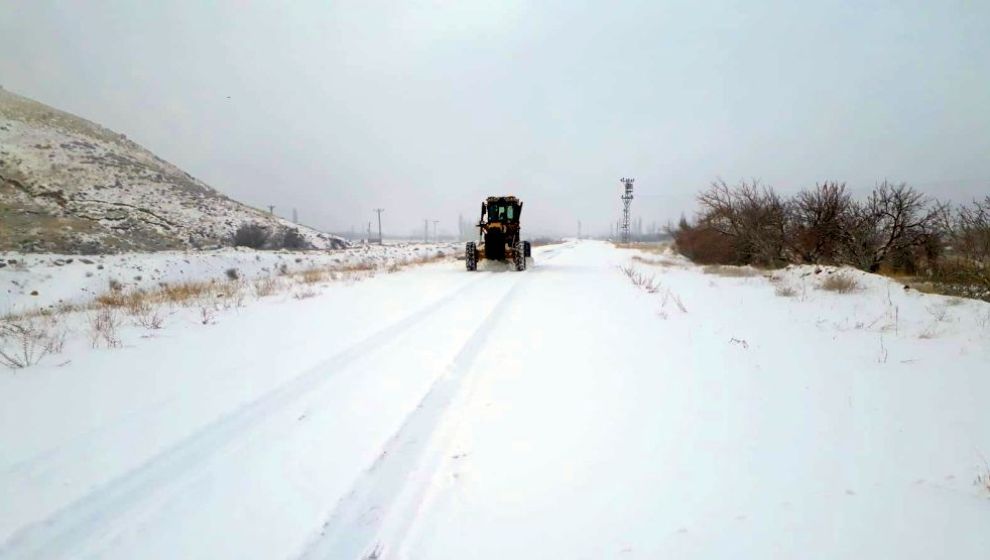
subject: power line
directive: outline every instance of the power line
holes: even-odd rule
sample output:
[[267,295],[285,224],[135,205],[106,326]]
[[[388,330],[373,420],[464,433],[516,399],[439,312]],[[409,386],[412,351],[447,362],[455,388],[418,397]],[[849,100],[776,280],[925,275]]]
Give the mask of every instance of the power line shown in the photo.
[[377,208],[373,210],[378,214],[378,225],[379,237],[378,239],[379,245],[383,245],[382,226],[381,219],[381,215],[384,210],[383,208]]

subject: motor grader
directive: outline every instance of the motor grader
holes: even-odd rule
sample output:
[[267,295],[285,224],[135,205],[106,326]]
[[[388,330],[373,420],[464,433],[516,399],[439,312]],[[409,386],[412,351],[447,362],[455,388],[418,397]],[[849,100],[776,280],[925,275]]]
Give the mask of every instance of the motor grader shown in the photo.
[[490,196],[482,203],[480,220],[477,225],[480,233],[480,243],[470,242],[466,243],[466,268],[470,271],[476,270],[479,260],[483,259],[513,263],[517,271],[525,270],[527,257],[531,256],[530,242],[521,240],[520,221],[522,202],[514,196]]

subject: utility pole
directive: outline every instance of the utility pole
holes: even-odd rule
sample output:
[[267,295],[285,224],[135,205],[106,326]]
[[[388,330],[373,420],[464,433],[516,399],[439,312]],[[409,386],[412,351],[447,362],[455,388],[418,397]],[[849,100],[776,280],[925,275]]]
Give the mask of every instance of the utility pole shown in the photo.
[[374,210],[378,215],[378,228],[379,236],[378,240],[380,246],[383,244],[382,228],[381,221],[381,215],[384,210],[383,208],[377,208]]
[[292,222],[298,224],[298,213],[296,208],[292,208]]
[[270,214],[274,215],[274,205],[270,205],[268,206],[270,213]]
[[439,243],[438,235],[437,234],[437,225],[439,220],[433,220],[434,230],[434,241],[435,243]]
[[367,238],[367,243],[370,244],[371,242],[371,221],[369,221],[367,227],[367,235],[366,240]]
[[633,178],[623,178],[619,180],[624,184],[624,191],[621,197],[623,204],[623,216],[621,230],[621,242],[628,243],[630,239],[630,206],[633,199]]
[[581,220],[577,220],[577,238],[581,240],[582,232],[582,227]]
[[429,221],[428,219],[424,219],[424,243],[428,243],[429,241]]

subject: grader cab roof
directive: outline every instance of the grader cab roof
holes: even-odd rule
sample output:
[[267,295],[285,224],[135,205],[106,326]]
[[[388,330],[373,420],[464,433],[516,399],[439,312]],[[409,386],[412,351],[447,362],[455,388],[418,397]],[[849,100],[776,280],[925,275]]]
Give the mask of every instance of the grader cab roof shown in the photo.
[[518,223],[523,203],[516,197],[508,196],[491,196],[486,199],[482,206],[482,224],[484,223],[486,213],[490,222],[499,222]]

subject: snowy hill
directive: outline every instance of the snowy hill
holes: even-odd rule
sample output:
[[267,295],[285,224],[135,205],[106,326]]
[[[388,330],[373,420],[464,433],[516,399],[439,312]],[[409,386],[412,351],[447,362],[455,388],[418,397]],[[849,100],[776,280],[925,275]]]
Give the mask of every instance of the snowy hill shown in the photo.
[[239,225],[251,221],[273,230],[295,227],[314,248],[344,247],[344,240],[292,223],[233,200],[118,133],[91,122],[0,89],[0,250],[42,251],[74,253],[96,253],[126,251],[153,251],[225,244]]

